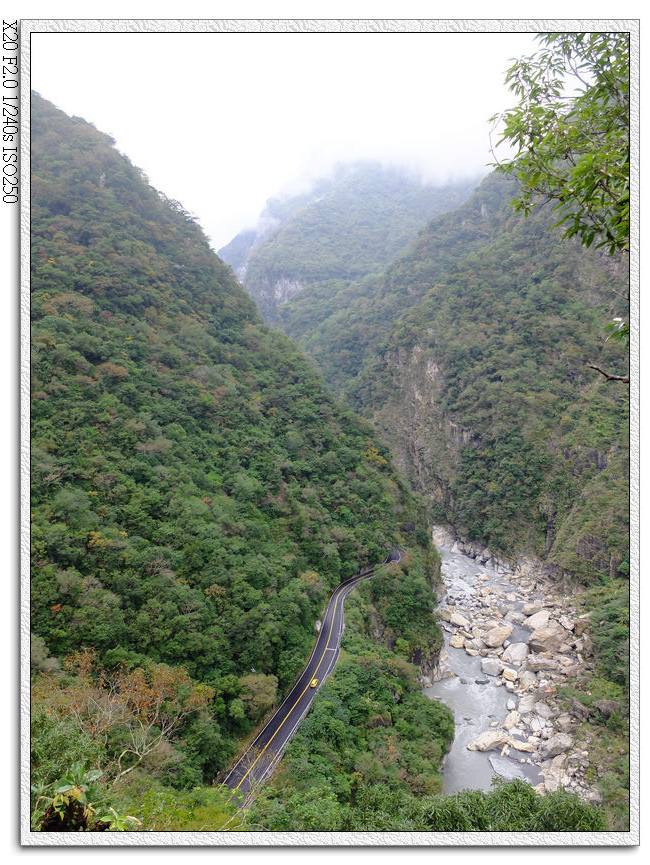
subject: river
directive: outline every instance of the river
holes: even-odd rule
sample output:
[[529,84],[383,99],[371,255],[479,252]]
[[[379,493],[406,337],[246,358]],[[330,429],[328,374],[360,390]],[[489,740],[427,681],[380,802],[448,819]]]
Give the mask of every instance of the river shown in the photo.
[[[526,780],[534,786],[544,780],[527,755],[514,751],[515,756],[502,756],[499,750],[485,752],[468,750],[466,746],[482,732],[499,729],[508,712],[516,707],[518,697],[504,687],[500,678],[486,675],[481,670],[481,655],[471,656],[463,649],[450,646],[451,627],[448,631],[443,621],[444,643],[446,651],[445,676],[422,692],[432,699],[439,699],[453,711],[455,719],[455,738],[443,765],[444,792],[450,794],[466,789],[489,791],[495,775]],[[501,596],[507,609],[520,611],[525,599],[518,596],[512,575],[502,568],[498,571],[458,552],[453,552],[452,539],[438,533],[436,545],[442,559],[442,574],[446,590],[445,603],[453,604],[471,620],[480,592],[486,589]],[[509,642],[527,642],[531,633],[516,627]]]

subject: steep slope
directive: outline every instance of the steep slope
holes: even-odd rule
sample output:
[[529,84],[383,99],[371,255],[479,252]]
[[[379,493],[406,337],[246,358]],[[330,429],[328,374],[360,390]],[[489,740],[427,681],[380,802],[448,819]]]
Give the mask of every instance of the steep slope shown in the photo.
[[565,242],[551,229],[553,214],[543,209],[524,219],[509,208],[515,182],[490,175],[459,210],[438,216],[382,275],[351,282],[334,293],[327,287],[309,287],[281,308],[284,329],[298,340],[334,389],[346,394],[352,405],[370,418],[392,448],[400,466],[435,505],[435,518],[451,522],[463,536],[505,552],[534,552],[586,580],[616,573],[627,557],[627,388],[606,381],[585,365],[591,361],[622,372],[625,364],[618,348],[604,343],[603,327],[615,314],[624,314],[628,262]]
[[443,186],[423,185],[421,181],[401,170],[386,168],[370,162],[337,167],[332,177],[318,180],[311,191],[297,196],[270,200],[255,232],[244,232],[218,252],[232,266],[268,321],[278,325],[281,320],[281,309],[288,299],[310,287],[319,286],[331,293],[352,280],[381,270],[413,239],[429,219],[444,211],[453,209],[467,197],[474,184],[469,182],[449,183]]
[[[424,600],[412,617],[413,649],[421,650],[419,630],[432,622],[434,561],[418,507],[392,469],[388,451],[378,443],[368,423],[342,409],[289,339],[267,328],[230,269],[212,253],[201,230],[181,208],[155,191],[106,136],[78,118],[69,118],[35,95],[32,110],[32,552],[32,616],[35,670],[56,671],[65,655],[91,649],[71,662],[84,682],[79,657],[92,658],[99,669],[180,666],[215,698],[186,736],[182,760],[169,757],[177,785],[197,783],[224,767],[235,746],[291,683],[312,649],[314,623],[332,587],[398,545],[411,549],[411,576]],[[44,700],[52,717],[63,710],[50,693]],[[67,692],[65,676],[47,686]],[[92,687],[102,688],[100,672]]]

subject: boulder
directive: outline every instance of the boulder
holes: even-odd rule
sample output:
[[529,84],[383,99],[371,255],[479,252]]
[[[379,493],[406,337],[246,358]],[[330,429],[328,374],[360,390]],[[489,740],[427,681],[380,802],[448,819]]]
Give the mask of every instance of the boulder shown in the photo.
[[572,737],[565,733],[558,733],[543,742],[540,747],[540,751],[542,759],[547,759],[559,755],[568,750],[572,747],[573,743]]
[[573,630],[575,635],[579,637],[583,635],[587,629],[589,625],[589,617],[580,617],[574,621],[574,626]]
[[509,737],[505,732],[497,730],[489,730],[481,734],[467,745],[467,749],[473,751],[479,751],[483,752],[492,750],[497,748],[501,748],[505,745],[509,743]]
[[546,658],[539,655],[532,654],[528,656],[523,665],[523,669],[535,673],[541,671],[554,671],[558,669],[558,663],[552,658]]
[[483,636],[483,640],[488,647],[494,648],[501,645],[511,634],[513,630],[513,627],[508,625],[499,625],[486,632]]
[[538,612],[542,609],[543,605],[538,601],[532,601],[534,602],[529,602],[523,605],[522,610],[525,617],[529,617],[534,614]]
[[460,635],[456,634],[451,637],[449,641],[449,645],[454,648],[463,648],[465,644],[465,639]]
[[534,704],[534,711],[541,717],[547,720],[551,719],[554,714],[553,710],[543,701],[539,701]]
[[523,696],[520,700],[517,708],[520,714],[524,715],[533,711],[536,700],[534,694]]
[[614,712],[620,709],[620,705],[617,701],[601,699],[597,702],[594,708],[601,714],[603,718],[608,719],[612,714]]
[[566,733],[574,727],[575,722],[572,716],[567,713],[562,713],[555,721],[555,725],[561,732]]
[[568,678],[573,678],[577,677],[579,673],[582,669],[582,666],[578,664],[567,667],[565,667],[559,672],[564,676]]
[[512,610],[505,613],[504,620],[512,623],[517,625],[522,624],[526,617],[522,613]]
[[518,674],[519,676],[518,670],[512,669],[514,668],[504,667],[502,674],[503,678],[508,682],[515,682],[518,678]]
[[553,652],[558,650],[564,641],[566,633],[565,629],[557,622],[553,621],[549,621],[545,626],[536,628],[531,635],[529,642],[529,647],[532,652]]
[[471,625],[468,619],[458,612],[455,611],[450,614],[449,621],[452,624],[464,629],[469,629]]
[[565,769],[566,761],[566,755],[562,754],[553,758],[550,768],[542,770],[545,786],[547,792],[555,792],[562,788],[568,786],[570,782],[570,778]]
[[519,682],[519,686],[525,690],[537,686],[537,673],[527,670],[520,671]]
[[542,609],[525,619],[521,626],[530,631],[534,631],[547,625],[549,621],[550,613],[548,609]]
[[504,665],[496,658],[487,657],[482,659],[481,664],[481,669],[483,673],[492,676],[498,676],[502,672]]
[[519,665],[528,657],[530,650],[527,644],[520,642],[512,643],[507,647],[502,656],[502,660],[505,662]]
[[508,744],[515,749],[519,751],[525,752],[532,753],[537,750],[536,744],[530,742],[526,742],[519,740],[515,738],[510,738]]
[[507,730],[510,730],[514,727],[519,723],[521,719],[521,714],[517,711],[510,711],[507,715],[502,724],[502,727]]

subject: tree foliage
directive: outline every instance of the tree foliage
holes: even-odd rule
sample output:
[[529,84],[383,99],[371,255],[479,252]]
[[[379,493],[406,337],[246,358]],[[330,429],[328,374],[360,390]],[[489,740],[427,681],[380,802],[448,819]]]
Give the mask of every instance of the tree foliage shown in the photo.
[[[293,683],[313,646],[315,622],[338,581],[382,560],[391,546],[409,546],[419,569],[426,567],[427,606],[432,604],[431,575],[435,572],[422,504],[412,495],[368,423],[341,406],[288,337],[268,329],[228,267],[214,255],[192,217],[157,193],[105,136],[78,118],[70,119],[35,95],[32,116],[32,414],[31,585],[33,696],[33,773],[46,794],[76,764],[102,770],[102,782],[123,799],[126,813],[141,813],[129,792],[149,785],[146,825],[190,825],[190,811],[212,822],[224,803],[186,792],[213,782],[241,743]],[[418,627],[406,617],[399,623],[407,655]],[[185,802],[172,820],[159,809],[176,795]]]
[[541,200],[554,201],[566,237],[576,236],[588,247],[596,240],[612,253],[629,249],[630,221],[630,122],[629,33],[617,33],[555,33],[538,36],[542,47],[535,55],[521,59],[507,71],[506,81],[519,100],[519,105],[492,119],[504,121],[499,144],[505,141],[514,146],[514,156],[496,165],[500,171],[517,176],[523,187],[515,200],[517,208],[527,212]]
[[[495,164],[500,172],[517,175],[521,189],[513,204],[525,213],[540,202],[553,201],[566,238],[577,237],[586,246],[606,247],[612,255],[628,251],[630,242],[630,60],[629,33],[606,33],[553,33],[538,36],[542,48],[535,55],[521,59],[508,70],[505,80],[520,100],[516,107],[494,117],[493,122],[504,121],[499,143],[508,142],[515,150],[514,156]],[[607,327],[608,337],[626,348],[629,343],[629,323],[617,315]],[[615,375],[590,362],[590,366],[610,380],[629,381],[629,377]]]

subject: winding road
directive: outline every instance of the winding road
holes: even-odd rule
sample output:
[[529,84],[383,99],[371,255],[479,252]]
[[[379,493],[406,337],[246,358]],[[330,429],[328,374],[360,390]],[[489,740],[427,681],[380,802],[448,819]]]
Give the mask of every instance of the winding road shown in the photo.
[[[230,770],[223,783],[235,793],[240,792],[246,802],[254,791],[261,785],[279,760],[285,747],[309,709],[319,688],[333,670],[340,653],[340,642],[344,623],[343,608],[345,597],[361,581],[374,575],[376,569],[370,568],[342,582],[333,592],[312,654],[304,670],[290,692],[265,726]],[[394,548],[382,564],[401,561],[402,552]]]

